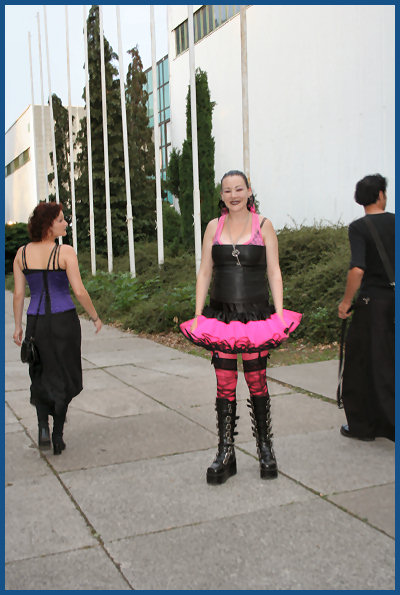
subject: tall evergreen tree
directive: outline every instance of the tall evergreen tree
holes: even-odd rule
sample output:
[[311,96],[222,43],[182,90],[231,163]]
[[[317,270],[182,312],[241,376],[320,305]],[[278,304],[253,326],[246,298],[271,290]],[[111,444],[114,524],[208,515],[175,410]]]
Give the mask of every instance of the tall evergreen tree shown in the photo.
[[[64,217],[71,223],[71,212],[72,208],[71,203],[70,163],[69,146],[69,134],[68,111],[62,104],[61,100],[57,95],[53,93],[52,98],[54,122],[54,127],[56,151],[57,170],[59,191],[59,199],[63,206]],[[48,174],[48,180],[50,185],[54,180],[54,170]],[[49,194],[49,201],[56,201],[56,192]],[[50,151],[50,157],[52,168],[54,168],[53,151]]]
[[[108,150],[113,252],[116,256],[128,250],[126,218],[126,202],[120,96],[120,86],[117,69],[112,62],[118,58],[106,38],[104,38],[105,72],[107,104]],[[91,6],[87,21],[88,43],[88,64],[90,91],[91,137],[92,149],[93,187],[96,251],[104,254],[107,250],[105,184],[103,131],[100,57],[99,6]],[[77,156],[77,168],[79,175],[76,186],[77,205],[76,203],[78,238],[79,245],[86,248],[90,245],[89,232],[89,210],[86,117],[81,120],[81,128],[77,136],[79,152]],[[86,97],[84,89],[82,97]]]
[[[215,171],[214,167],[215,145],[212,135],[212,113],[216,102],[211,102],[207,73],[198,68],[195,75],[196,92],[199,177],[201,213],[201,225],[203,234],[209,220],[217,215],[217,203],[215,189]],[[181,154],[176,150],[171,156],[167,174],[167,185],[169,190],[179,197],[179,202],[182,218],[182,234],[186,245],[194,246],[193,213],[193,184],[192,151],[191,106],[189,86],[186,101],[186,138],[183,144]],[[179,196],[175,193],[179,191]]]
[[[126,87],[126,103],[130,172],[132,202],[133,222],[135,241],[146,239],[152,239],[156,237],[156,201],[154,144],[152,138],[152,130],[149,126],[146,104],[149,96],[143,88],[147,78],[143,71],[143,67],[137,46],[129,50],[131,61],[128,67]],[[158,118],[154,117],[155,126]]]

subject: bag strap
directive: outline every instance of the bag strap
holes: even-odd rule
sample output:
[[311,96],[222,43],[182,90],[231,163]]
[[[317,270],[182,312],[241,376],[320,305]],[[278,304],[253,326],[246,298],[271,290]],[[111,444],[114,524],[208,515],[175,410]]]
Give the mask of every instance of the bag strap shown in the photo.
[[[336,395],[337,399],[337,404],[339,409],[343,409],[342,393],[343,373],[344,369],[345,353],[345,345],[346,331],[348,319],[342,319],[341,332],[340,347],[339,360],[338,383]],[[354,306],[352,305],[348,311],[349,312],[353,311]]]
[[393,270],[386,252],[384,248],[383,244],[374,224],[368,216],[366,216],[365,219],[367,225],[375,242],[378,252],[384,266],[385,271],[389,279],[390,284],[394,289],[395,285],[395,278]]

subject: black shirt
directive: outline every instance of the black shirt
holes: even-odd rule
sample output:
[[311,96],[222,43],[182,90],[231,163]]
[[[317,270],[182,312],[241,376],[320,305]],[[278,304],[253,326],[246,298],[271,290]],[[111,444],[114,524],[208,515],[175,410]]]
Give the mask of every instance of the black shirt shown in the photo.
[[380,213],[367,215],[352,222],[349,227],[349,237],[351,252],[351,257],[350,268],[357,267],[365,271],[360,289],[360,295],[368,295],[373,296],[386,295],[388,291],[393,291],[389,284],[389,280],[370,231],[365,221],[366,217],[370,217],[380,237],[392,268],[395,269],[395,215],[392,213]]

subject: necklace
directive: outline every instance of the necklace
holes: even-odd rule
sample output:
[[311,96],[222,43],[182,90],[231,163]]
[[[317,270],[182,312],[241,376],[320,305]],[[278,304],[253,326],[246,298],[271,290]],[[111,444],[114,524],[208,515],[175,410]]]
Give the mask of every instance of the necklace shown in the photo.
[[229,223],[229,219],[227,216],[227,230],[229,237],[231,243],[233,248],[232,252],[232,256],[236,258],[237,260],[236,264],[237,266],[241,266],[241,264],[239,258],[240,252],[236,247],[237,244],[240,238],[243,234],[246,228],[249,219],[250,213],[251,212],[249,212],[246,218],[244,226],[237,239],[236,242],[233,242],[231,235]]

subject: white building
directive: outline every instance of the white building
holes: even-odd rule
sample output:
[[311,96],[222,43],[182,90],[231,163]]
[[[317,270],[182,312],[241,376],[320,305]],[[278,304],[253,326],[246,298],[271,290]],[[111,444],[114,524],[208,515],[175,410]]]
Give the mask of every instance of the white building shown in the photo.
[[[50,123],[50,109],[48,105],[44,106],[45,140],[45,161],[43,157],[42,105],[33,105],[28,107],[10,128],[5,133],[5,221],[22,222],[27,222],[30,214],[38,202],[38,196],[40,200],[46,200],[46,176],[53,171],[50,158],[52,147]],[[80,120],[84,115],[84,107],[72,107],[73,123],[73,130],[74,136],[80,126]],[[50,194],[55,192],[54,185],[48,189]]]
[[[262,213],[270,218],[276,228],[317,222],[346,224],[364,213],[353,201],[355,183],[366,174],[380,173],[388,178],[388,210],[395,210],[395,7],[390,5],[251,5],[247,7],[247,36],[250,160],[251,183]],[[213,135],[215,139],[215,161],[216,183],[229,169],[243,169],[240,21],[239,6],[198,5],[193,7],[195,28],[195,65],[207,72],[212,102],[216,102],[213,114]],[[181,149],[186,132],[185,105],[189,79],[189,53],[187,49],[187,5],[168,6],[171,119],[171,146]]]

